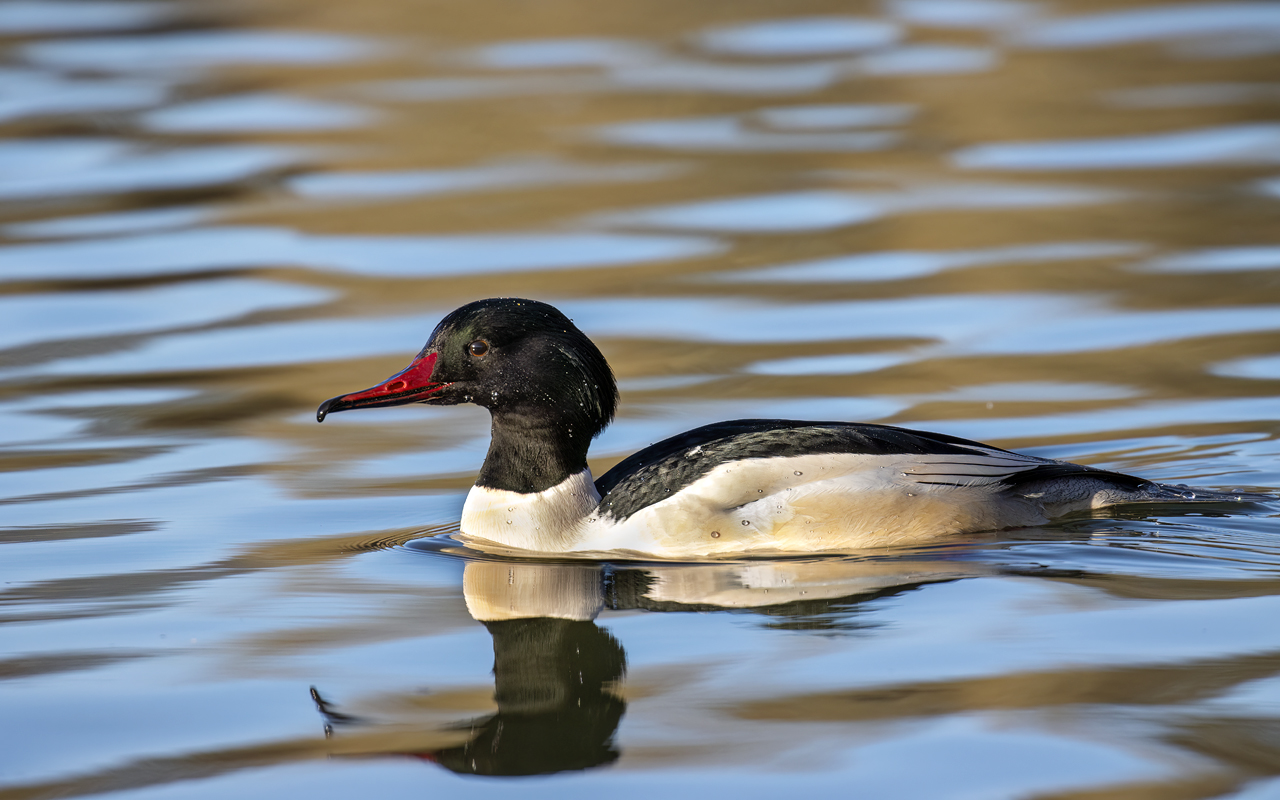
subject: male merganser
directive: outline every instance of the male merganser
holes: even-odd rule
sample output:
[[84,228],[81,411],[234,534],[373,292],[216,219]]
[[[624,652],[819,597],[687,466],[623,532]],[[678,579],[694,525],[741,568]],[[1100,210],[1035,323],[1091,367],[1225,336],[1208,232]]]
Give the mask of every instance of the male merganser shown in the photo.
[[445,316],[409,367],[372,388],[335,397],[319,405],[317,418],[346,409],[420,403],[439,405],[474,403],[491,411],[491,441],[487,456],[463,507],[460,532],[473,540],[542,553],[629,554],[674,558],[743,553],[826,552],[925,542],[949,535],[1036,525],[1070,512],[1122,503],[1241,499],[1236,495],[1167,486],[1120,473],[1016,453],[951,436],[875,424],[750,419],[715,423],[680,434],[634,453],[594,482],[586,461],[589,444],[611,421],[619,398],[613,373],[599,349],[559,310],[538,301],[505,298],[474,301]]

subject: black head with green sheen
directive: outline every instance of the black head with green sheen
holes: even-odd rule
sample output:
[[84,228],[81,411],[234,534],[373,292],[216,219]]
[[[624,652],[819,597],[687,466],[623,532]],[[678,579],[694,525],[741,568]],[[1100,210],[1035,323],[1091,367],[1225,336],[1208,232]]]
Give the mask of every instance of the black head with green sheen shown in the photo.
[[568,427],[579,440],[590,440],[612,420],[618,398],[614,376],[599,349],[566,317],[551,305],[527,299],[499,298],[470,302],[446,316],[433,331],[427,344],[406,369],[370,389],[337,396],[320,405],[316,417],[322,422],[328,414],[353,409],[401,405],[418,402],[436,405],[471,403],[490,409],[497,425],[499,419],[522,429],[541,426]]

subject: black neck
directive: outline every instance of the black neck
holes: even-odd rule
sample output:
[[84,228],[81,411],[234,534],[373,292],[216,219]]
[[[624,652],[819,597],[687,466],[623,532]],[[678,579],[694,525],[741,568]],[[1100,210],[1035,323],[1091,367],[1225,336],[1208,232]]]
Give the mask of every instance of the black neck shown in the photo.
[[493,410],[490,448],[476,482],[478,486],[527,494],[540,492],[562,483],[565,479],[586,469],[586,458],[591,439],[599,431],[584,419],[549,418],[544,414],[529,414],[505,410]]

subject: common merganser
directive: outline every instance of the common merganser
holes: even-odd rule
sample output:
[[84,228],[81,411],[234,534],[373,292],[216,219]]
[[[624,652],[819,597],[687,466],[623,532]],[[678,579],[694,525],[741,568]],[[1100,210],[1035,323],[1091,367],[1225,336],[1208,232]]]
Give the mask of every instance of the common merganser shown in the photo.
[[683,558],[729,554],[826,552],[928,542],[952,535],[1038,525],[1071,512],[1123,503],[1239,500],[1240,495],[1163,485],[1121,473],[1021,454],[956,437],[876,424],[755,419],[720,422],[679,434],[637,452],[594,481],[587,464],[588,445],[612,420],[619,397],[610,365],[593,342],[556,308],[538,301],[504,298],[474,301],[445,316],[409,367],[374,387],[327,400],[317,408],[318,421],[336,411],[417,403],[440,405],[475,403],[491,413],[491,442],[485,461],[463,507],[460,530],[470,540],[539,553],[620,554]]

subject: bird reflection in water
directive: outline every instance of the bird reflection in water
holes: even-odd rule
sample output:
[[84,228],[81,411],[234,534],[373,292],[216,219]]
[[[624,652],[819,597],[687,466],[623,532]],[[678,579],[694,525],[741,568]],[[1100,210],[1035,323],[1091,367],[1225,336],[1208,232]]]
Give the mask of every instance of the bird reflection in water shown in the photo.
[[[621,685],[627,663],[622,644],[594,621],[603,608],[660,611],[752,610],[778,617],[782,627],[824,628],[827,621],[863,601],[933,582],[975,575],[982,567],[946,562],[916,562],[821,560],[619,568],[605,565],[469,560],[464,569],[463,589],[468,611],[493,637],[496,713],[449,727],[466,738],[463,743],[415,752],[360,753],[338,747],[345,755],[406,755],[428,760],[459,774],[518,776],[582,770],[611,763],[620,756],[613,740],[627,705]],[[370,724],[368,720],[343,713],[313,688],[311,694],[326,723],[326,735],[337,740],[345,731]]]
[[437,751],[430,758],[453,772],[488,775],[528,775],[586,769],[614,761],[619,755],[612,741],[625,708],[625,701],[616,692],[625,667],[625,654],[616,639],[592,622],[549,618],[534,618],[485,622],[494,639],[496,714],[474,724],[475,738],[461,746]]

